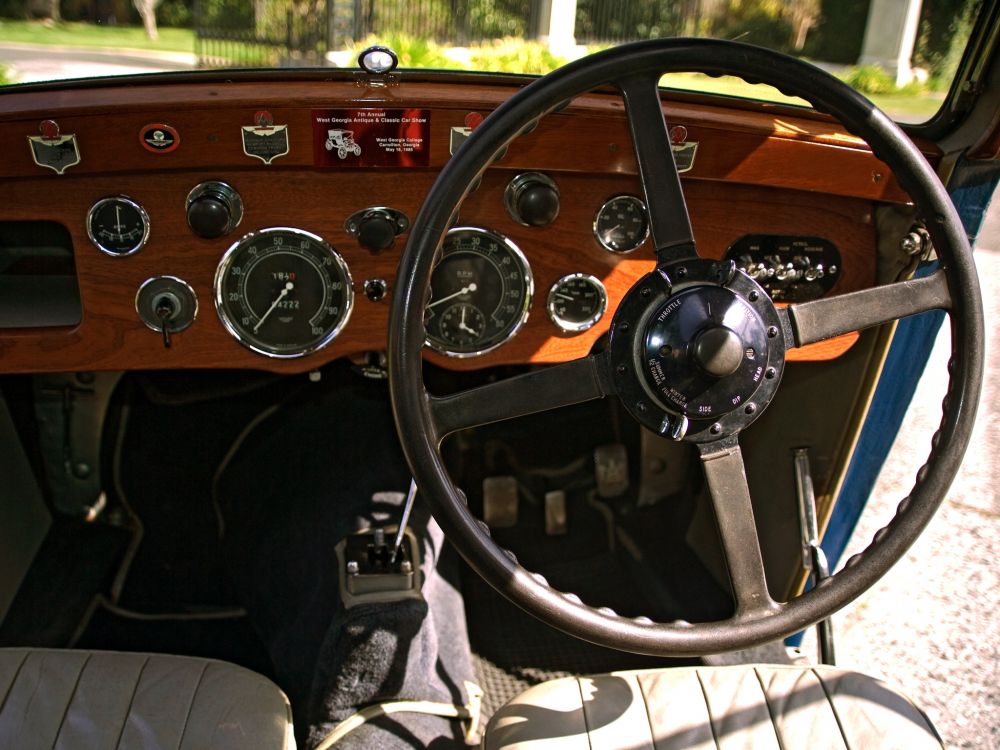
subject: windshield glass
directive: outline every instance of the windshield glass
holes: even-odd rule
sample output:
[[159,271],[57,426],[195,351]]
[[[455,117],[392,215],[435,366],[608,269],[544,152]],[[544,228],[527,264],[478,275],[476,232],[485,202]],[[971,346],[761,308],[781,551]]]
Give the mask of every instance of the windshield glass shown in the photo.
[[[845,80],[902,122],[925,122],[939,109],[951,84],[982,0],[581,0],[204,0],[103,0],[0,0],[0,82],[9,83],[199,68],[321,66],[355,67],[359,51],[374,43],[394,48],[403,69],[447,69],[535,74],[545,73],[583,54],[630,41],[668,36],[695,36],[742,40],[805,58]],[[800,104],[772,89],[738,80],[677,73],[663,78],[665,87]]]

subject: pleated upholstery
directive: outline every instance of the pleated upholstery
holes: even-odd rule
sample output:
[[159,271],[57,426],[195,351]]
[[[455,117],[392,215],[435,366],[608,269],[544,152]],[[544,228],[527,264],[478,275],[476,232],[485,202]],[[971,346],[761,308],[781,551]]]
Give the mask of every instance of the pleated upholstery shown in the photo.
[[294,750],[290,705],[283,693],[268,679],[235,665],[209,659],[137,653],[28,649],[0,649],[0,747],[22,750],[205,750]]
[[942,742],[926,716],[901,694],[868,675],[832,667],[805,668],[779,665],[678,668],[622,672],[590,677],[560,679],[534,686],[510,701],[491,718],[483,743],[485,750],[793,750],[866,750],[870,748],[898,748],[902,750],[942,749]]

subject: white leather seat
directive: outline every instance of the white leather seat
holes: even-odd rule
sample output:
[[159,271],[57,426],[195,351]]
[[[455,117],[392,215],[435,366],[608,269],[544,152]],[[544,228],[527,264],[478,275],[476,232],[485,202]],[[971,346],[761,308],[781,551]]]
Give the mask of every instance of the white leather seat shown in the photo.
[[137,653],[7,648],[0,650],[0,747],[21,750],[120,750],[133,748],[183,750],[295,750],[290,703],[280,689],[266,678],[236,665],[209,659]]
[[942,749],[943,745],[929,719],[907,698],[870,676],[833,667],[743,666],[675,668],[622,672],[590,677],[560,679],[534,686],[508,702],[492,718],[483,739],[484,750],[665,750],[672,749],[696,750],[748,748],[765,750],[898,748],[902,750]]

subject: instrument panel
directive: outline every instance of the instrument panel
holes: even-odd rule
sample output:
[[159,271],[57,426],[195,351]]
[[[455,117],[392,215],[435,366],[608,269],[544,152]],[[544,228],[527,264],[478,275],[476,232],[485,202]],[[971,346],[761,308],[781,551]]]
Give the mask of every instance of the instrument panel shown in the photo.
[[[66,92],[58,110],[28,106],[40,97],[28,95],[0,119],[0,139],[22,138],[44,118],[56,120],[79,141],[78,162],[62,171],[11,159],[0,187],[0,254],[46,253],[4,241],[4,223],[53,222],[65,227],[82,314],[77,323],[33,328],[0,324],[0,360],[5,371],[195,367],[245,367],[287,372],[311,370],[337,357],[384,349],[395,269],[410,226],[438,170],[469,131],[463,124],[469,111],[486,111],[511,92],[501,86],[437,85],[364,93],[346,85],[258,86],[250,90],[219,84],[186,87],[191,102],[166,114],[156,97],[179,94],[179,87],[134,87],[118,92],[121,114],[108,121],[87,98],[113,98],[113,90]],[[447,368],[466,369],[502,364],[561,361],[586,354],[606,331],[619,299],[653,264],[646,212],[619,99],[596,95],[542,120],[532,133],[520,136],[468,197],[444,243],[427,307],[427,358]],[[724,108],[680,103],[667,116],[682,117],[698,152],[682,179],[699,251],[710,257],[734,257],[752,272],[799,237],[835,250],[839,262],[810,288],[835,295],[874,284],[875,204],[906,200],[891,178],[871,179],[881,164],[860,144],[830,124],[802,119],[795,135],[775,134],[775,120],[757,113],[734,119]],[[167,123],[184,137],[179,148],[163,154],[144,150],[111,159],[135,122]],[[407,112],[398,137],[333,122],[344,112]],[[853,342],[850,336],[792,354],[809,360],[837,356]],[[830,142],[839,143],[840,168],[824,181],[814,173],[817,164],[831,157]],[[785,167],[778,181],[771,166],[779,153]],[[745,169],[768,151],[767,168]],[[370,151],[381,137],[386,151],[376,158]],[[351,148],[325,148],[330,139],[352,144]],[[806,269],[780,269],[781,275],[804,276]],[[238,159],[227,142],[243,138]],[[225,101],[204,105],[213,90]],[[0,267],[0,285],[13,278]]]

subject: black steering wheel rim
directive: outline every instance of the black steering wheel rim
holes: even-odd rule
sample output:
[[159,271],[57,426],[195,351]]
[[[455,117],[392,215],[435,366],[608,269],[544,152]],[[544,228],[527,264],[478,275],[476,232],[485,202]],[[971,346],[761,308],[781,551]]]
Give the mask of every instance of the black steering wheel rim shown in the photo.
[[[930,520],[958,470],[971,433],[982,380],[983,324],[977,277],[971,251],[960,220],[943,186],[921,153],[893,121],[862,96],[819,69],[785,55],[744,44],[706,39],[664,39],[621,46],[572,63],[525,87],[489,116],[441,171],[413,225],[396,278],[389,335],[388,355],[392,403],[402,446],[421,493],[450,540],[478,574],[516,605],[567,633],[598,644],[629,651],[662,656],[698,655],[742,648],[781,638],[827,617],[869,588],[903,555]],[[452,484],[438,449],[440,440],[430,398],[423,384],[421,354],[425,340],[423,310],[439,248],[461,202],[493,159],[535,120],[591,89],[639,75],[655,76],[680,71],[739,76],[749,81],[771,84],[786,94],[802,97],[865,140],[878,158],[887,164],[920,211],[946,274],[947,300],[941,304],[950,314],[952,341],[951,376],[941,422],[928,457],[909,495],[901,502],[894,518],[863,552],[853,557],[839,573],[788,602],[736,615],[728,620],[704,623],[654,623],[646,618],[627,618],[582,604],[576,595],[554,591],[542,578],[519,567],[512,555],[494,544],[486,527],[469,512],[463,494]]]

